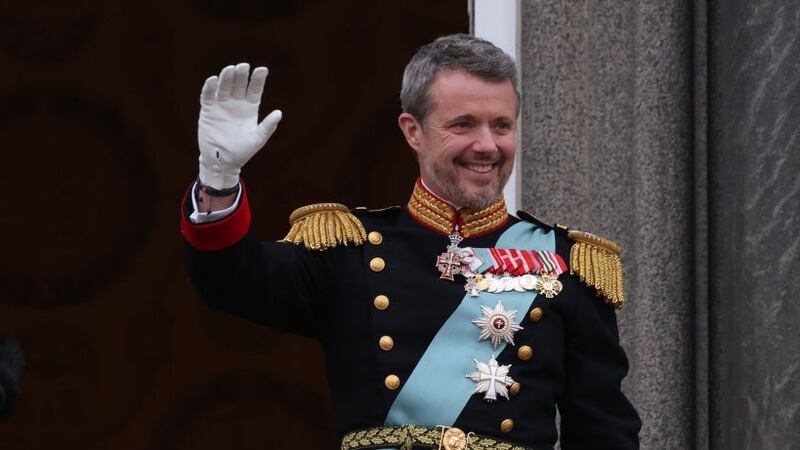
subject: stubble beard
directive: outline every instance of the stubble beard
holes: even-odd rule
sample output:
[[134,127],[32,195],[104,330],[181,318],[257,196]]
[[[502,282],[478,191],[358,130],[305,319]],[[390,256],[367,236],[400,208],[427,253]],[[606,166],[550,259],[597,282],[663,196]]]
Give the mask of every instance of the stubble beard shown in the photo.
[[435,179],[434,183],[444,190],[442,194],[446,200],[460,207],[475,209],[482,209],[486,208],[496,201],[501,195],[504,187],[510,175],[510,171],[506,172],[500,171],[497,177],[492,180],[478,192],[470,192],[454,171],[439,170],[435,165],[430,172]]

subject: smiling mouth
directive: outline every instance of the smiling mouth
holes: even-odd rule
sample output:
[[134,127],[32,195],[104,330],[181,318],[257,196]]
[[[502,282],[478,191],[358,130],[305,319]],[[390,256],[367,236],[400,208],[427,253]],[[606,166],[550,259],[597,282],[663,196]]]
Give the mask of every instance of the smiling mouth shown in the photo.
[[478,173],[488,173],[494,168],[495,164],[471,164],[465,163],[460,165],[470,171]]

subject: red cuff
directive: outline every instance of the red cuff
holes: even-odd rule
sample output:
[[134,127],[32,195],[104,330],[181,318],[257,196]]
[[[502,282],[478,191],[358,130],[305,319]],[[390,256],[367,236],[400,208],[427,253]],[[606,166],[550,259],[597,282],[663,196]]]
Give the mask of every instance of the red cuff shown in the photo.
[[187,208],[186,202],[191,202],[192,189],[193,183],[185,196],[181,208],[181,233],[189,244],[198,250],[207,251],[219,250],[233,245],[240,241],[248,232],[251,220],[251,214],[244,184],[240,183],[242,191],[239,205],[234,212],[221,220],[213,222],[196,224],[191,222],[186,214]]

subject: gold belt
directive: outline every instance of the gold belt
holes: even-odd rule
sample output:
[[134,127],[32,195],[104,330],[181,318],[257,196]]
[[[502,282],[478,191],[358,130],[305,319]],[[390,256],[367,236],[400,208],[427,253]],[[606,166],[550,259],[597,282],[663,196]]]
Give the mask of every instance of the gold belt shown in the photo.
[[378,427],[347,433],[342,440],[341,450],[358,450],[381,449],[389,447],[397,448],[401,450],[411,450],[415,448],[442,450],[532,450],[520,445],[490,437],[478,435],[474,433],[464,433],[461,429],[442,426],[432,427],[425,427],[413,425],[404,425],[402,426]]

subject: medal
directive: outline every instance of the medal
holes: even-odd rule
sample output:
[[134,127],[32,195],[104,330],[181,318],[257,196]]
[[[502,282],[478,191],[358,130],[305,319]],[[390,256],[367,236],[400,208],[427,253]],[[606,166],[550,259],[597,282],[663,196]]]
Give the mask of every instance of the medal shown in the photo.
[[477,384],[473,393],[485,393],[484,400],[491,401],[495,401],[498,394],[508,399],[508,387],[516,382],[508,375],[511,365],[499,365],[493,355],[488,363],[483,363],[475,359],[476,371],[466,376]]
[[552,251],[520,249],[459,247],[463,239],[457,227],[449,237],[450,243],[445,251],[437,257],[436,266],[441,273],[440,278],[455,282],[454,276],[460,274],[466,278],[464,289],[470,296],[477,297],[483,291],[491,293],[537,291],[548,299],[553,298],[562,291],[563,285],[558,279],[559,275],[566,271],[567,267],[560,255]]
[[489,281],[481,274],[477,274],[476,276],[476,280],[477,288],[481,291],[485,291],[488,289],[489,285]]
[[536,289],[537,277],[533,275],[529,274],[524,274],[526,275],[521,276],[518,281],[520,288],[527,291]]
[[[459,251],[461,266],[457,269],[468,278],[465,290],[473,296],[478,296],[480,291],[492,293],[537,291],[547,298],[553,298],[562,291],[563,285],[557,277],[568,269],[562,257],[553,251],[540,250],[495,248],[455,247]],[[446,260],[444,253],[439,260],[442,268]]]
[[463,272],[466,279],[465,289],[471,296],[475,297],[479,296],[479,292],[480,290],[477,277],[481,275],[477,274],[477,275],[471,272]]
[[484,316],[472,322],[481,329],[479,337],[479,341],[489,339],[495,350],[501,341],[514,345],[513,337],[515,332],[524,328],[514,321],[517,310],[505,310],[499,301],[493,310],[481,305],[481,309]]
[[456,228],[453,233],[449,235],[450,243],[447,247],[446,251],[437,257],[436,267],[438,268],[441,273],[440,279],[446,279],[450,281],[454,281],[454,275],[461,273],[462,260],[460,254],[460,249],[458,246],[463,239]]
[[552,298],[559,294],[563,288],[563,284],[554,276],[547,274],[542,274],[536,282],[536,288],[539,292],[547,298]]

